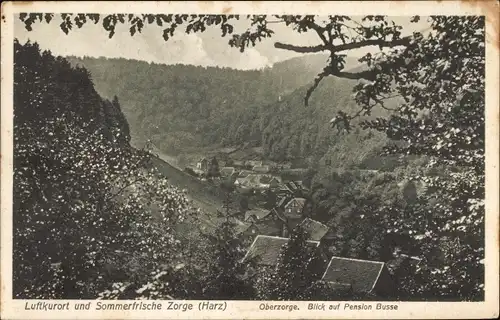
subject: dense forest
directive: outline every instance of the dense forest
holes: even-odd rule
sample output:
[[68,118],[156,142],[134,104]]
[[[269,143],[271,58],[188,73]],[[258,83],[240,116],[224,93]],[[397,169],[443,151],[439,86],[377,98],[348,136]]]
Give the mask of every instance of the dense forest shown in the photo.
[[[328,120],[334,117],[339,110],[349,110],[356,106],[351,92],[356,81],[341,79],[326,79],[316,90],[311,99],[309,107],[304,107],[304,95],[311,85],[314,77],[324,65],[327,57],[323,55],[311,55],[287,60],[262,70],[246,71],[213,67],[208,68],[183,65],[163,65],[132,60],[99,58],[67,58],[72,64],[83,66],[89,70],[99,92],[104,96],[112,98],[115,93],[121,99],[123,110],[131,126],[132,139],[139,144],[150,138],[164,153],[173,154],[204,146],[237,146],[249,143],[254,146],[262,146],[266,158],[277,161],[305,158],[310,162],[319,162],[326,153],[329,161],[341,167],[361,164],[367,157],[376,155],[375,149],[384,145],[386,137],[375,132],[365,132],[359,129],[350,136],[336,135]],[[354,152],[348,147],[354,142],[360,147]],[[351,66],[357,63],[356,59],[351,59]]]

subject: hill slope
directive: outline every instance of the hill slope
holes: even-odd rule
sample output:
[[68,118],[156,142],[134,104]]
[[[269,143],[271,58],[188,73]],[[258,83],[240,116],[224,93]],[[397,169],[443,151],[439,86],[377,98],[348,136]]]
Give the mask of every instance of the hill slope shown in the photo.
[[[339,110],[349,110],[357,107],[351,96],[355,81],[335,78],[326,78],[311,96],[309,108],[304,106],[304,95],[318,72],[324,67],[327,57],[323,55],[310,55],[285,61],[263,70],[245,71],[213,67],[207,68],[183,65],[162,65],[123,59],[89,58],[68,58],[72,63],[85,66],[91,73],[97,89],[103,96],[110,97],[116,92],[130,126],[132,139],[135,144],[140,144],[150,138],[164,153],[173,154],[208,146],[232,146],[250,142],[250,146],[262,146],[265,157],[278,161],[305,158],[311,162],[316,162],[326,155],[329,161],[343,166],[362,162],[364,157],[372,153],[373,148],[384,144],[385,139],[380,135],[362,131],[358,131],[348,137],[336,135],[336,130],[331,129],[328,121]],[[353,142],[360,146],[353,152]]]

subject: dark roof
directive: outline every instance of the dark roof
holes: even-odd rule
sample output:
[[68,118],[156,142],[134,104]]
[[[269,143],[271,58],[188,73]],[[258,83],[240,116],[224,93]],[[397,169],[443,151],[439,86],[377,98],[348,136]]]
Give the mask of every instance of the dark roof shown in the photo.
[[263,162],[260,160],[249,160],[245,161],[245,165],[246,164],[254,166],[261,166]]
[[290,201],[291,197],[283,196],[285,197],[281,197],[277,204],[277,207],[282,208],[284,208],[285,204],[286,204]]
[[301,198],[293,198],[287,203],[285,207],[288,207],[293,201],[298,204],[298,209],[301,211],[304,207],[306,200],[307,199]]
[[[262,235],[258,235],[255,239],[244,258],[243,261],[255,258],[257,258],[257,264],[262,265],[273,266],[277,264],[280,251],[283,245],[287,244],[290,239],[286,238],[271,236]],[[315,241],[307,241],[308,245],[312,248],[318,248],[319,242]]]
[[346,284],[351,284],[354,291],[363,292],[371,292],[375,286],[384,267],[384,263],[382,262],[356,259],[337,257],[332,257],[322,278],[322,281],[345,285]]
[[282,228],[281,224],[278,223],[278,221],[272,221],[266,220],[268,221],[264,221],[260,222],[258,221],[254,224],[257,226],[260,235],[274,236],[278,236],[281,234]]
[[246,170],[242,170],[238,173],[238,177],[244,178],[253,173],[251,172],[253,171]]
[[253,215],[259,220],[266,217],[267,216],[271,213],[269,210],[262,209],[256,208],[258,209],[247,210],[249,211],[245,212],[245,221],[250,217]]
[[266,184],[270,183],[273,179],[278,180],[274,178],[276,177],[270,176],[263,176],[260,178],[260,182],[264,184]]
[[325,225],[315,220],[309,219],[311,218],[307,218],[302,221],[301,225],[305,231],[309,234],[309,239],[316,241],[320,241],[327,233],[329,230],[328,226]]
[[222,167],[220,170],[222,174],[223,172],[226,173],[227,171],[227,174],[230,174],[234,173],[235,169],[234,167]]
[[265,171],[269,171],[270,169],[270,167],[266,165],[257,165],[252,168],[254,171],[258,171],[260,170]]
[[255,186],[260,184],[260,180],[261,176],[257,174],[252,174],[254,173],[250,174],[245,177],[241,177],[237,179],[240,183],[244,184],[248,184],[253,185]]
[[281,186],[280,184],[280,189],[278,189],[282,192],[289,192],[293,193],[293,190],[290,189],[287,185],[288,184],[282,184]]
[[239,235],[247,231],[253,224],[249,223],[245,223],[241,224],[237,224],[234,231],[236,235]]
[[307,199],[301,198],[292,198],[285,206],[285,210],[284,215],[285,215],[287,219],[301,219],[305,204],[306,200]]

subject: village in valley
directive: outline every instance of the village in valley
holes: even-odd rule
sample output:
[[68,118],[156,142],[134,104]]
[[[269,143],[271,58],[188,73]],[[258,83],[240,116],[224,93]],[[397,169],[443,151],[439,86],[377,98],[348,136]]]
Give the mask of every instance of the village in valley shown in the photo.
[[392,271],[407,262],[415,266],[421,262],[420,258],[395,251],[393,260],[386,262],[375,261],[336,256],[332,254],[335,243],[335,230],[330,229],[325,223],[315,220],[310,208],[309,190],[304,184],[302,180],[284,179],[281,173],[293,170],[302,173],[307,169],[293,168],[292,164],[258,160],[236,160],[213,157],[202,157],[199,161],[190,163],[183,170],[201,181],[200,182],[213,184],[214,188],[228,188],[240,196],[238,203],[228,197],[217,213],[229,219],[235,228],[234,233],[247,248],[243,262],[253,260],[259,268],[276,268],[282,247],[288,242],[293,231],[299,226],[307,235],[307,246],[315,258],[307,272],[318,282],[339,292],[371,294],[380,298],[390,298],[396,293],[395,285]]

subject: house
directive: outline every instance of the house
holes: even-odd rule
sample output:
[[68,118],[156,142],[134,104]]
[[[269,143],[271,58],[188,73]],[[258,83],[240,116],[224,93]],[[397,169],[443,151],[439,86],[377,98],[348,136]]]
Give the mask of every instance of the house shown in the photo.
[[239,205],[235,203],[228,203],[230,204],[225,203],[220,206],[218,210],[221,214],[226,215],[226,213],[232,216],[237,216],[241,214],[242,214],[241,209]]
[[272,219],[270,216],[263,220],[264,221],[259,221],[255,223],[259,230],[258,234],[268,236],[280,236],[281,232],[281,225],[280,221]]
[[260,180],[260,184],[261,184],[263,188],[267,188],[267,189],[271,188],[274,189],[278,187],[280,182],[279,178],[273,176],[267,175],[263,175],[265,176],[261,176]]
[[251,169],[255,172],[262,173],[266,173],[270,172],[270,167],[266,165],[261,165],[263,166],[255,166]]
[[235,181],[235,186],[243,188],[248,188],[246,189],[254,188],[257,183],[253,178],[249,176],[245,177],[238,177]]
[[285,207],[288,202],[293,199],[293,195],[289,194],[278,194],[277,197],[278,198],[275,206],[274,209],[276,209],[279,211],[285,212]]
[[235,172],[235,168],[233,167],[222,167],[220,170],[221,176],[225,177],[229,177],[232,176]]
[[287,187],[294,193],[302,190],[303,188],[303,186],[302,181],[290,181],[286,183]]
[[241,170],[238,174],[238,178],[245,178],[249,175],[254,173],[253,172],[249,170]]
[[308,189],[304,186],[303,181],[299,180],[300,181],[294,181],[295,185],[299,188],[298,189],[302,190],[306,190]]
[[286,218],[285,213],[285,208],[288,203],[294,199],[290,195],[286,195],[279,198],[277,203],[275,207],[269,211],[270,214],[279,226],[279,235],[283,237],[287,237],[289,233],[289,228],[293,228],[302,221],[302,216],[298,219],[294,219],[290,220]]
[[199,170],[197,166],[196,168],[193,169],[193,172],[199,176],[203,175],[206,171],[204,171],[200,169]]
[[278,187],[277,193],[278,195],[283,197],[288,195],[292,195],[295,193],[285,184],[280,184]]
[[246,211],[244,221],[253,222],[263,221],[264,220],[269,217],[271,211],[258,208],[250,210]]
[[[281,237],[262,235],[257,235],[252,244],[248,250],[244,258],[243,257],[243,262],[248,261],[254,259],[257,265],[264,266],[269,266],[273,267],[277,265],[280,252],[282,247],[287,244],[290,239]],[[308,246],[311,250],[315,250],[319,247],[319,242],[315,241],[307,241]]]
[[219,159],[218,158],[218,163],[219,167],[225,167],[227,165],[227,161]]
[[395,291],[393,280],[384,262],[346,258],[333,256],[331,259],[320,281],[336,286],[345,287],[349,286],[353,292],[360,293],[367,293],[374,294],[378,296],[391,296]]
[[309,235],[309,239],[315,241],[321,241],[323,238],[328,232],[329,231],[329,227],[315,220],[313,220],[309,218],[305,218],[300,225],[305,231]]
[[302,212],[303,212],[306,201],[306,199],[302,198],[294,198],[288,202],[285,206],[284,214],[288,219],[292,219],[301,218],[302,216]]
[[235,227],[235,231],[234,229],[235,235],[237,235],[240,239],[245,240],[247,240],[254,237],[258,234],[259,234],[259,229],[257,225],[251,222],[243,222],[237,219],[234,219]]
[[300,194],[303,189],[304,191],[304,188],[302,182],[298,181],[290,181],[280,185],[279,188],[278,193],[281,194],[296,194],[294,195]]
[[291,169],[291,163],[279,163],[281,164],[277,164],[277,168],[281,170],[286,170]]
[[241,160],[233,160],[233,166],[238,167],[243,167],[245,166],[245,162]]
[[287,195],[280,196],[278,202],[277,201],[276,207],[284,211],[285,209],[286,204],[290,202],[293,198],[291,195],[287,194]]
[[249,160],[244,162],[244,165],[248,167],[259,167],[263,165],[263,162],[262,161],[254,160]]
[[[244,177],[238,177],[235,182],[235,185],[239,187],[251,189],[257,189],[262,190],[267,189],[271,186],[269,184],[263,183],[261,181],[265,176],[258,174],[249,174],[249,175],[243,178]],[[267,182],[271,182],[272,178],[270,181]]]
[[209,164],[209,160],[205,158],[202,158],[197,164],[196,168],[201,171],[206,172],[208,171]]
[[323,246],[328,247],[335,247],[335,245],[337,242],[338,237],[341,236],[339,233],[332,229],[329,229],[325,235],[321,238],[321,242]]

